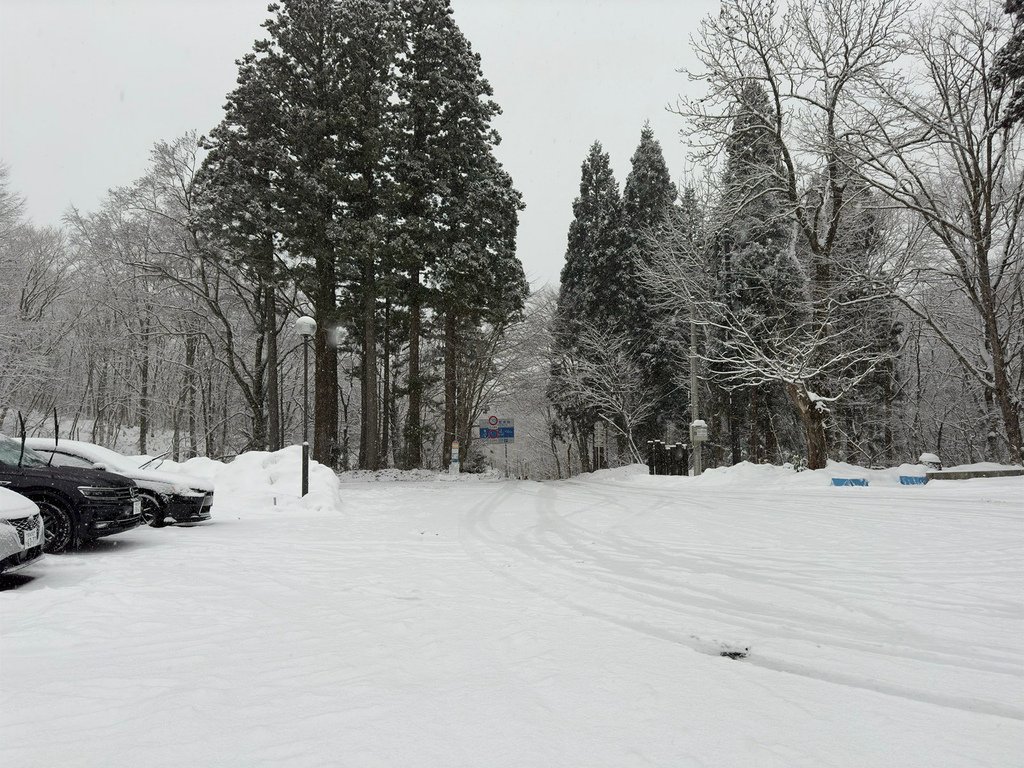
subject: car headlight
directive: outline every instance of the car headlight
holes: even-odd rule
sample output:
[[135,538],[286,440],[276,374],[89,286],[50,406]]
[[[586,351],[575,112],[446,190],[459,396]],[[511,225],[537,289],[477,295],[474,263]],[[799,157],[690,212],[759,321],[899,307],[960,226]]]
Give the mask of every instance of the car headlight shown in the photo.
[[84,497],[92,499],[109,499],[117,490],[116,488],[106,487],[82,486],[78,486],[78,490]]
[[193,496],[198,495],[195,490],[185,486],[174,485],[172,488],[172,494],[180,496]]

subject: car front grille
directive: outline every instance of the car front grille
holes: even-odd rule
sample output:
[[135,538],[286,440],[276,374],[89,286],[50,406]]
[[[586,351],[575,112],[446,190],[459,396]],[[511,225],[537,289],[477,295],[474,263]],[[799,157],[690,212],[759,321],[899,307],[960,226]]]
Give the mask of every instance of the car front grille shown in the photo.
[[42,518],[38,513],[22,518],[4,520],[20,532],[33,531],[39,528],[42,524]]

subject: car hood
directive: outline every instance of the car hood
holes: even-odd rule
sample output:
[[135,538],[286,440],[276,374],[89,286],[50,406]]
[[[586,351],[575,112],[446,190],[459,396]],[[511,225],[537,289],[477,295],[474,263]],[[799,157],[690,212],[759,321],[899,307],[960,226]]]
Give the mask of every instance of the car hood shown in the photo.
[[0,487],[0,519],[13,519],[25,517],[28,515],[38,512],[38,508],[35,503],[23,496],[6,488]]
[[135,484],[130,478],[103,470],[99,470],[64,467],[23,467],[17,468],[8,468],[6,473],[30,480],[35,479],[45,480],[54,479],[62,479],[83,485],[96,486],[109,486],[118,487]]

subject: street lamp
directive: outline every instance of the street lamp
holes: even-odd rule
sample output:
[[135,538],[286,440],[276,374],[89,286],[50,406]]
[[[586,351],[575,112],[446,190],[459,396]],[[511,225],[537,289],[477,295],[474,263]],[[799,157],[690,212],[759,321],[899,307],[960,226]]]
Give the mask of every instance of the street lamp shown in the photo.
[[314,319],[308,316],[302,316],[296,320],[294,326],[296,331],[303,339],[303,434],[302,457],[302,474],[301,493],[303,497],[308,494],[309,462],[309,444],[308,440],[309,420],[308,379],[308,356],[309,342],[316,329],[316,323]]

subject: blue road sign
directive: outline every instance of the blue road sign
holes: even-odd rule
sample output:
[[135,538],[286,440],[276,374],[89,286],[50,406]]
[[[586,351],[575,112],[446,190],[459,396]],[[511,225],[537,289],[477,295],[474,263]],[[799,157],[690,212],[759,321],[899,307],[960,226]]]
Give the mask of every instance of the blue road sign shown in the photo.
[[477,426],[477,438],[486,444],[503,444],[514,443],[515,436],[514,419],[499,419],[491,415],[490,417],[483,417]]

